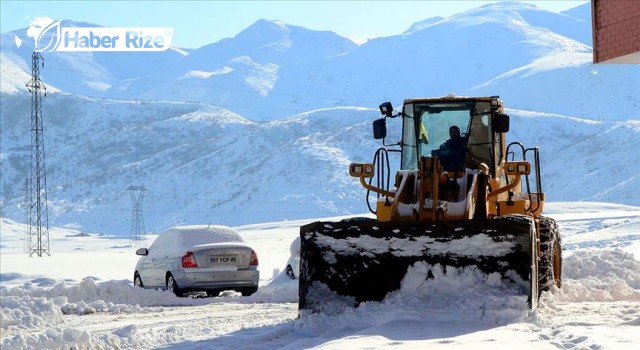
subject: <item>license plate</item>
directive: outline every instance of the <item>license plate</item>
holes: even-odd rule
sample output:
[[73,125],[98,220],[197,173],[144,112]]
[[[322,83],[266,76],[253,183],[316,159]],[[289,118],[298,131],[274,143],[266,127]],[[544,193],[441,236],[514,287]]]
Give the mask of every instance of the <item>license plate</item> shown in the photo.
[[214,257],[210,257],[210,260],[211,264],[233,264],[237,262],[239,259],[235,256],[212,256]]

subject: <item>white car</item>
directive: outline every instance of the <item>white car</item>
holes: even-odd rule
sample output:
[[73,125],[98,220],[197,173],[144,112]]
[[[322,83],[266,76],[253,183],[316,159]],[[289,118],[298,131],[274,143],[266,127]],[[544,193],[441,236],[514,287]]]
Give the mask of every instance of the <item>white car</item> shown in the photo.
[[140,248],[135,253],[141,257],[136,265],[134,275],[134,285],[139,287],[169,290],[178,296],[193,292],[205,292],[210,296],[217,296],[222,290],[234,290],[240,292],[244,297],[257,292],[259,282],[258,257],[255,251],[245,243],[237,231],[229,227],[221,226],[192,225],[170,228],[159,235],[149,248]]
[[296,279],[299,274],[300,266],[300,237],[298,237],[291,243],[290,250],[290,257],[287,263],[286,269],[285,270],[287,275],[292,279]]

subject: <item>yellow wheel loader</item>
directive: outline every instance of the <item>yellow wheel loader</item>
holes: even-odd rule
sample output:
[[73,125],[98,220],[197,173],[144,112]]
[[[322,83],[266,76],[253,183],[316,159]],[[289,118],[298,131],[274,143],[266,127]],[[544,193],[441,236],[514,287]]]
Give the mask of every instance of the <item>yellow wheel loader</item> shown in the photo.
[[[301,256],[299,286],[299,310],[319,311],[341,305],[355,306],[364,301],[381,301],[389,293],[400,288],[400,284],[408,269],[418,262],[425,262],[432,268],[445,270],[447,266],[463,269],[472,266],[488,274],[497,273],[526,290],[530,307],[535,310],[541,292],[561,283],[562,254],[560,237],[555,220],[542,216],[544,200],[541,184],[538,148],[526,148],[519,142],[507,144],[505,135],[509,130],[509,118],[499,97],[451,97],[406,99],[400,113],[394,114],[392,104],[387,101],[379,106],[383,117],[373,122],[374,138],[382,140],[383,146],[377,150],[372,163],[352,163],[349,168],[350,175],[358,178],[367,192],[367,205],[376,218],[354,218],[336,222],[315,222],[301,227]],[[401,118],[401,141],[387,145],[387,120]],[[399,167],[392,187],[389,153],[399,154]]]

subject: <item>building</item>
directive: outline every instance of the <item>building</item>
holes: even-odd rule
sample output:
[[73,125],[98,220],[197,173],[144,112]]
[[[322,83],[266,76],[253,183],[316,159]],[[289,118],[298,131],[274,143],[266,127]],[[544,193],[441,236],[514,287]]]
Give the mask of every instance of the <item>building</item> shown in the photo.
[[640,64],[640,0],[592,0],[593,59],[594,63],[631,63]]

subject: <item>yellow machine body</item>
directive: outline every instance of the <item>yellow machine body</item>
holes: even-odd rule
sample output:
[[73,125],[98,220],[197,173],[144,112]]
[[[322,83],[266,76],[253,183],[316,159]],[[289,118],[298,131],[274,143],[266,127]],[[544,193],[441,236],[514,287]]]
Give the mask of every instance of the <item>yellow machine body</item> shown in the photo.
[[[342,298],[353,298],[355,304],[368,300],[379,300],[398,286],[405,270],[415,262],[422,261],[438,266],[452,265],[458,268],[473,264],[488,273],[498,272],[509,280],[516,273],[521,280],[529,281],[528,295],[531,307],[536,308],[539,293],[561,283],[561,247],[557,226],[552,219],[542,216],[545,196],[542,191],[538,148],[526,148],[518,142],[507,144],[506,135],[509,130],[509,116],[505,114],[502,100],[498,96],[480,97],[447,96],[439,98],[406,99],[401,111],[394,115],[389,101],[379,107],[384,117],[373,122],[374,138],[382,139],[384,147],[378,149],[372,163],[352,163],[349,168],[349,175],[358,179],[367,192],[367,204],[376,217],[374,221],[359,220],[315,223],[301,228],[301,252],[300,309],[316,310],[327,301],[319,297],[318,285],[326,286]],[[454,243],[459,240],[473,241],[479,237],[489,237],[494,244],[509,247],[499,254],[480,243],[473,251],[487,251],[477,256],[466,256],[458,251],[433,253],[431,244],[421,242]],[[387,120],[401,120],[401,142],[386,144]],[[400,154],[400,169],[392,174],[384,169],[389,169],[388,153],[390,148]],[[404,241],[420,245],[410,253],[398,254],[393,242]],[[340,250],[335,245],[338,240],[347,240]],[[368,248],[376,246],[376,253],[364,253]]]

